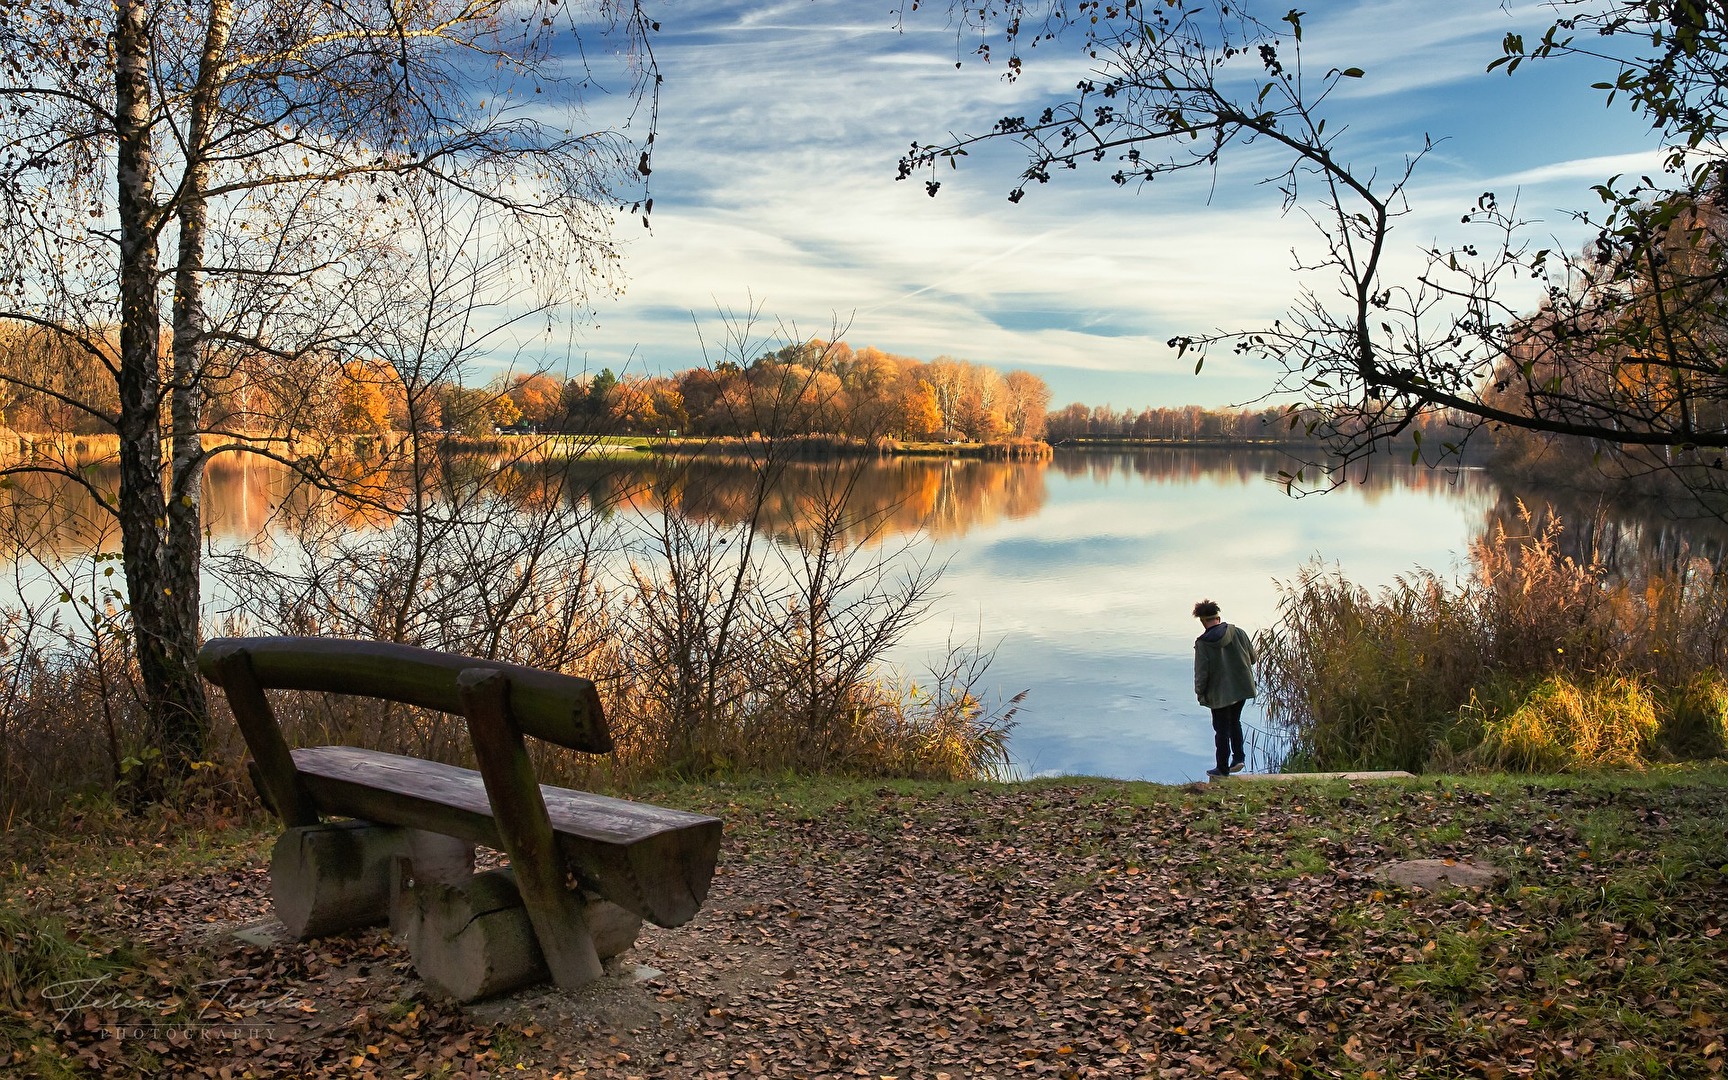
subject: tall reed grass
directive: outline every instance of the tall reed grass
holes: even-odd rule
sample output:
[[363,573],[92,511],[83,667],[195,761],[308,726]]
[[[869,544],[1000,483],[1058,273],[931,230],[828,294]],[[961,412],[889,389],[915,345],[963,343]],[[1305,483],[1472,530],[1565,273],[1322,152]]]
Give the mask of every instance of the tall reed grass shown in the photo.
[[1684,559],[1672,567],[1617,574],[1562,553],[1558,517],[1533,514],[1520,503],[1514,519],[1496,524],[1470,548],[1470,573],[1451,582],[1430,571],[1416,571],[1375,592],[1352,584],[1334,569],[1311,565],[1281,591],[1279,620],[1261,641],[1263,698],[1290,767],[1315,769],[1473,767],[1537,771],[1632,766],[1655,760],[1712,757],[1728,753],[1728,685],[1719,666],[1728,652],[1728,580],[1703,559]]

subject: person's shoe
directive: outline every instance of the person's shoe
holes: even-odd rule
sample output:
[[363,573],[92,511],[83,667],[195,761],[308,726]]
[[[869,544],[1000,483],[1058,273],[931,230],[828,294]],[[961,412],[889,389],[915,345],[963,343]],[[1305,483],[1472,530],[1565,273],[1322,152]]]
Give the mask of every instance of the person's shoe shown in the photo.
[[1206,775],[1210,778],[1217,779],[1226,777],[1230,774],[1228,770],[1222,770],[1215,768],[1206,769]]
[[1228,773],[1236,773],[1242,771],[1245,767],[1245,759],[1236,759],[1230,763]]

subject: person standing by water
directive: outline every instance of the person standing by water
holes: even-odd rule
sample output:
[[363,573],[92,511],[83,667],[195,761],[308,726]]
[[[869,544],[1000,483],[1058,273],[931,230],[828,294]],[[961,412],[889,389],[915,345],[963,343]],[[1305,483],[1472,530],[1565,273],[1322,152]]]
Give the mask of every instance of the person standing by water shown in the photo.
[[1245,750],[1241,716],[1246,699],[1254,697],[1257,691],[1254,675],[1255,653],[1248,633],[1221,620],[1219,604],[1204,599],[1195,604],[1192,614],[1201,621],[1204,631],[1195,641],[1195,688],[1199,703],[1211,710],[1215,741],[1216,767],[1207,771],[1208,777],[1221,778],[1245,767]]

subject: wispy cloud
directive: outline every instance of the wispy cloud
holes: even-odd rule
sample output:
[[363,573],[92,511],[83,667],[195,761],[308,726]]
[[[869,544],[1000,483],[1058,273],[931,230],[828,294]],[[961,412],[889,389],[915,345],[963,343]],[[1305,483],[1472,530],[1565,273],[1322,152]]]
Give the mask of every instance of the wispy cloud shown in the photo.
[[[1301,214],[1281,214],[1277,192],[1257,182],[1283,167],[1265,146],[1226,160],[1218,172],[1161,180],[1142,191],[1118,189],[1097,169],[1060,175],[1013,206],[1004,197],[1024,165],[1012,146],[986,147],[945,175],[938,198],[925,197],[922,181],[895,182],[895,161],[911,142],[978,130],[1070,90],[1088,62],[1060,45],[1035,55],[1017,84],[973,60],[941,20],[917,16],[901,31],[841,0],[757,4],[714,0],[669,7],[655,49],[666,76],[654,177],[653,230],[628,239],[628,291],[580,336],[589,363],[669,370],[699,359],[690,320],[755,299],[765,311],[813,334],[849,322],[851,340],[918,356],[950,355],[1040,370],[1066,400],[1065,371],[1075,387],[1155,388],[1169,400],[1214,403],[1251,397],[1265,375],[1224,358],[1200,381],[1161,344],[1172,334],[1267,322],[1285,310],[1298,284],[1290,251],[1313,252],[1317,234]],[[1329,108],[1349,129],[1339,149],[1387,174],[1428,135],[1450,136],[1419,170],[1415,214],[1400,224],[1401,245],[1418,252],[1481,190],[1522,187],[1553,204],[1650,154],[1573,82],[1482,75],[1507,29],[1538,26],[1546,9],[1481,0],[1437,6],[1427,0],[1312,5],[1305,36],[1309,65],[1351,64],[1369,71]]]
[[1549,184],[1558,182],[1595,184],[1617,175],[1655,175],[1662,171],[1665,152],[1653,148],[1629,153],[1579,158],[1557,162],[1509,174],[1497,180],[1502,186]]

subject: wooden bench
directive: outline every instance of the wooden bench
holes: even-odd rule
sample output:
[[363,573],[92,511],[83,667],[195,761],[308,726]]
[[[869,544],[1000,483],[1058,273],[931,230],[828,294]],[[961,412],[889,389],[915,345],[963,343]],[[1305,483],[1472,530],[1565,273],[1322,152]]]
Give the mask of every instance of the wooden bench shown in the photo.
[[[301,637],[211,639],[198,654],[201,672],[224,690],[251,754],[253,780],[286,829],[271,858],[274,909],[292,935],[302,939],[387,920],[408,943],[416,968],[429,984],[461,1000],[490,995],[548,974],[561,987],[579,987],[600,976],[602,959],[630,946],[643,919],[671,928],[691,920],[705,899],[717,860],[722,824],[717,818],[538,784],[523,738],[528,735],[590,754],[613,748],[595,688],[588,680],[512,664],[381,642]],[[346,745],[290,749],[265,695],[265,689],[324,691],[394,701],[465,716],[479,771]],[[509,854],[510,871],[473,874],[473,848],[477,843]],[[325,816],[357,819],[327,824]]]

